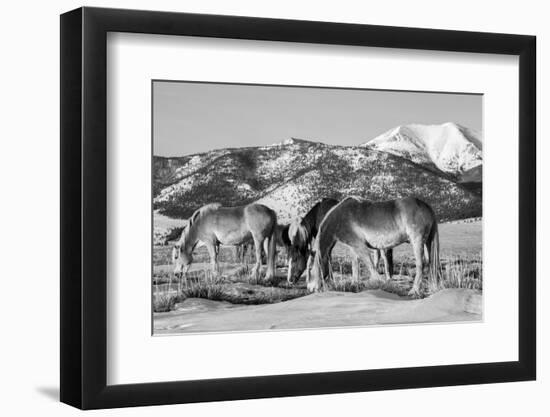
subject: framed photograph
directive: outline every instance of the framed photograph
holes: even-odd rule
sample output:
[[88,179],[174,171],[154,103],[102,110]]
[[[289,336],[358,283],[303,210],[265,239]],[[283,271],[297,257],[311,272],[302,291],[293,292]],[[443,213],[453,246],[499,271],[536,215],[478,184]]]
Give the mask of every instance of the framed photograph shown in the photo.
[[228,16],[91,8],[81,8],[61,15],[61,402],[87,409],[533,380],[536,376],[535,37],[529,36]]

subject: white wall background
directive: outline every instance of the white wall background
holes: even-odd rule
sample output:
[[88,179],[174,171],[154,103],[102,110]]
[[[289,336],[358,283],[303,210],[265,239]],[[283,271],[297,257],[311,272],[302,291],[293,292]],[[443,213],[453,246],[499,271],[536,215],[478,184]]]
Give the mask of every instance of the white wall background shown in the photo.
[[[4,291],[0,303],[1,314],[0,375],[1,394],[0,409],[4,415],[26,415],[34,412],[44,415],[74,415],[77,411],[58,402],[59,270],[59,14],[83,4],[76,1],[65,0],[53,2],[11,2],[3,4],[0,42],[2,57],[0,68],[2,114],[0,174],[2,201],[0,208],[0,257]],[[550,290],[550,284],[545,278],[544,257],[550,248],[550,220],[539,215],[550,208],[550,194],[544,185],[550,176],[550,166],[541,164],[550,154],[550,146],[543,139],[550,131],[543,118],[550,93],[550,84],[543,73],[549,74],[550,34],[544,2],[529,0],[511,2],[468,0],[449,2],[423,0],[374,2],[282,0],[265,2],[251,0],[149,1],[142,0],[104,1],[87,0],[86,5],[97,6],[243,15],[449,29],[533,34],[538,37],[538,121],[539,200],[538,247],[539,268],[538,339],[538,378],[536,382],[292,398],[100,411],[99,415],[225,415],[291,415],[314,412],[318,415],[382,415],[444,416],[483,415],[548,415],[550,408],[546,397],[550,389],[550,367],[548,359],[550,331],[547,324],[550,308],[545,299]]]

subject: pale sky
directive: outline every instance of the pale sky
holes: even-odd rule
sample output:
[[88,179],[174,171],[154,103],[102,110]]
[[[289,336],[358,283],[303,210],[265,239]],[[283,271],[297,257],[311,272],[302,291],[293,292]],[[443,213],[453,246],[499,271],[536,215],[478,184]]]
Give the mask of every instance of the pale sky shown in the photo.
[[441,93],[401,92],[381,90],[340,89],[208,83],[153,81],[153,130],[154,156],[182,156],[220,148],[258,146],[276,143],[292,137],[340,145],[355,145],[363,143],[396,126],[409,123],[436,124],[454,122],[482,132],[482,95]]

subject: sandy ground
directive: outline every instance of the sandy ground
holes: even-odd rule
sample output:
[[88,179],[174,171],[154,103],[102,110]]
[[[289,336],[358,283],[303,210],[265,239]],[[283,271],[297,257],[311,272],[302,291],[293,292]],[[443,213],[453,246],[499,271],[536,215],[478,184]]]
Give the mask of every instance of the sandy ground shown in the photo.
[[188,299],[179,305],[175,311],[164,313],[154,313],[154,334],[167,334],[203,332],[217,332],[330,327],[358,326],[390,324],[478,321],[482,319],[482,297],[480,292],[463,289],[446,289],[422,300],[415,300],[378,290],[366,291],[359,293],[327,292],[314,294],[281,303],[252,306],[236,306],[229,303],[198,299]]

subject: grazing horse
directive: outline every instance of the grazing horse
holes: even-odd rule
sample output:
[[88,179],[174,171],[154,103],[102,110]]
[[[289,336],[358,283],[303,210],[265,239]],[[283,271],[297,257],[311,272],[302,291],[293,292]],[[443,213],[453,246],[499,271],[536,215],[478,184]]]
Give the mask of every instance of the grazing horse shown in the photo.
[[258,204],[252,204],[240,207],[223,207],[217,203],[204,206],[193,213],[183,230],[180,238],[172,250],[172,260],[175,265],[174,274],[185,274],[193,260],[193,249],[201,242],[207,247],[210,257],[214,274],[219,274],[218,261],[219,245],[240,245],[253,239],[255,249],[256,263],[252,275],[258,280],[262,261],[262,247],[265,241],[267,245],[267,265],[266,280],[272,278],[275,272],[275,228],[277,221],[275,212],[264,205]]
[[276,240],[277,246],[284,248],[286,255],[286,263],[288,266],[288,271],[287,280],[290,285],[292,282],[291,278],[292,274],[292,271],[299,271],[296,278],[299,278],[306,267],[306,262],[307,256],[304,252],[295,250],[292,244],[289,233],[291,225],[287,224],[288,225],[277,225],[276,230]]
[[373,202],[362,200],[352,197],[348,197],[330,210],[323,220],[319,228],[318,237],[315,243],[315,255],[312,276],[308,284],[308,290],[317,291],[323,286],[326,278],[331,276],[329,261],[331,252],[334,246],[338,241],[350,247],[357,256],[366,260],[371,274],[375,273],[371,257],[372,249],[389,249],[406,242],[411,242],[416,262],[416,274],[413,286],[408,295],[419,296],[424,262],[424,250],[426,253],[432,282],[436,282],[440,275],[438,226],[433,209],[426,203],[416,198],[411,197],[383,202]]
[[338,204],[338,200],[329,198],[325,198],[315,204],[303,218],[296,219],[289,225],[288,236],[290,241],[289,262],[287,280],[290,284],[295,280],[299,279],[303,272],[307,270],[307,281],[309,281],[309,273],[311,262],[312,243],[317,235],[318,228],[328,211],[333,207]]
[[[315,204],[305,216],[301,219],[297,219],[289,225],[288,232],[288,236],[291,245],[289,253],[289,263],[287,281],[290,283],[299,278],[306,269],[306,282],[309,282],[311,266],[314,256],[314,241],[318,233],[319,227],[325,216],[340,201],[330,198],[325,198]],[[385,268],[388,272],[392,267],[392,249],[386,251],[374,251],[375,260],[373,265],[378,265],[380,254],[385,262]],[[354,261],[353,275],[356,280],[359,278],[359,271],[358,260],[357,257]],[[305,261],[307,258],[307,265]]]

